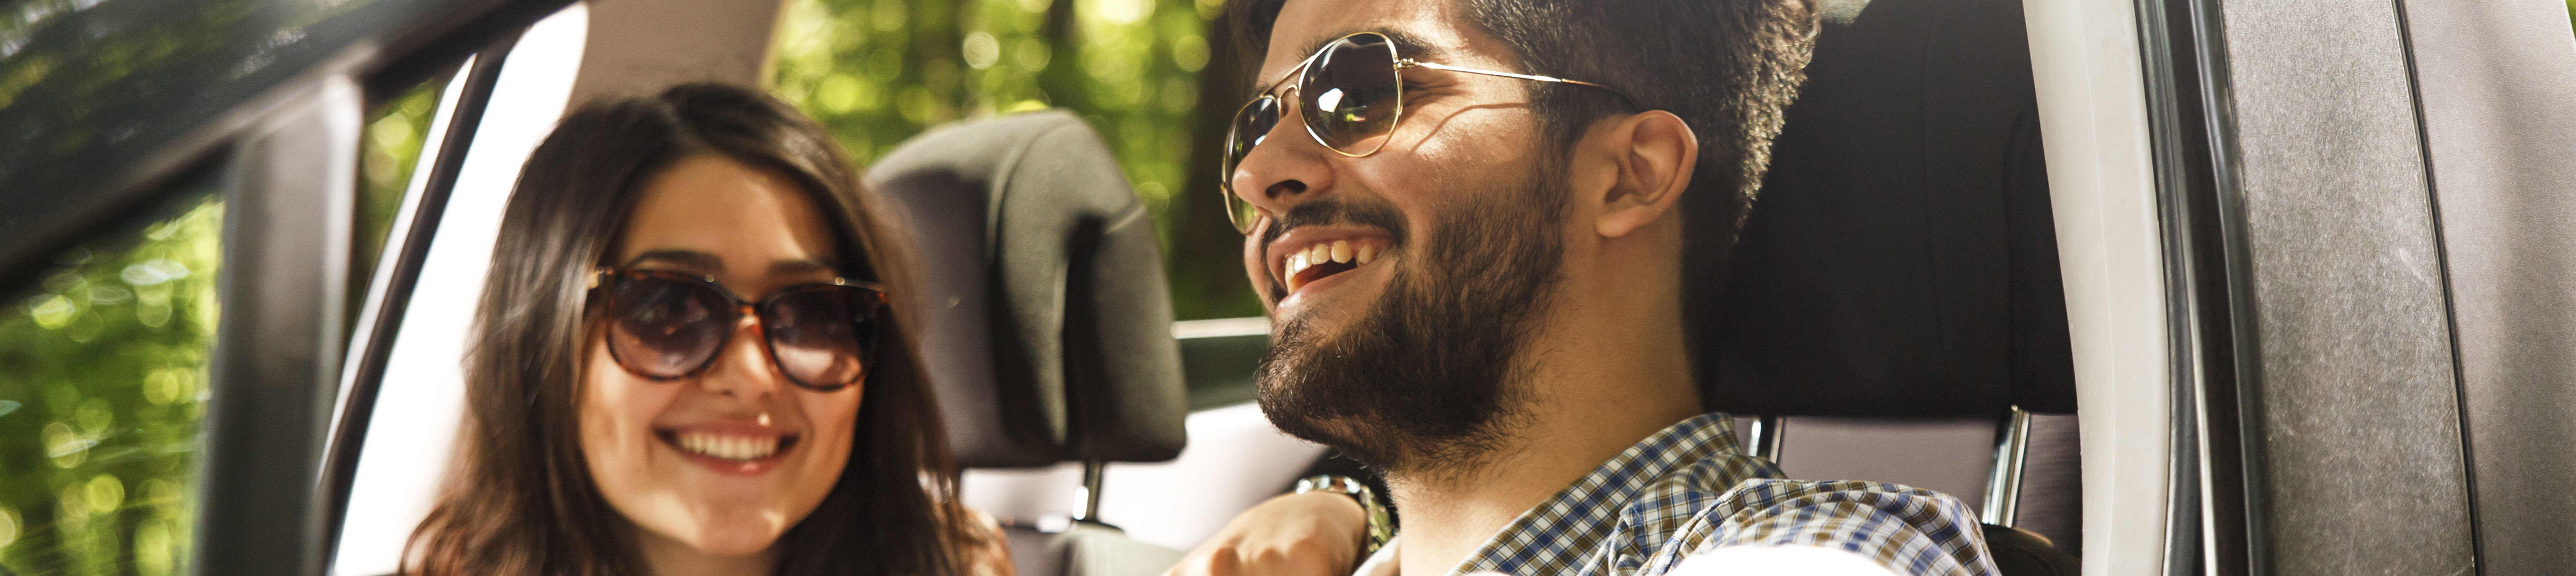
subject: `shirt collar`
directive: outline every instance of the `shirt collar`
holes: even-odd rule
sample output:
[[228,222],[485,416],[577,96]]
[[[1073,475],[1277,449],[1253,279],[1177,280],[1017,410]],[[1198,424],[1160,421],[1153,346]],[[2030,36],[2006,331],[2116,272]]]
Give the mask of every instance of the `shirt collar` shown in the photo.
[[1561,556],[1586,553],[1598,545],[1614,528],[1620,510],[1654,482],[1687,466],[1710,459],[1740,455],[1729,414],[1709,412],[1677,423],[1641,440],[1522,515],[1478,548],[1453,574],[1492,570],[1519,575],[1524,567],[1556,565]]

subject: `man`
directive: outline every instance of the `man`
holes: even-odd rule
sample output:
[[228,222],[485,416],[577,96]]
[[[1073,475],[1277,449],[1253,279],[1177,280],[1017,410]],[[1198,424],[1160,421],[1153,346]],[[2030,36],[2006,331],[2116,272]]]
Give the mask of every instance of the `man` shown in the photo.
[[[1808,566],[1855,561],[1901,574],[1992,574],[1974,515],[1950,496],[1891,484],[1782,481],[1776,467],[1739,449],[1724,414],[1703,414],[1689,357],[1684,293],[1708,294],[1743,217],[1805,60],[1815,20],[1808,0],[1238,0],[1235,24],[1261,56],[1256,99],[1238,114],[1226,166],[1231,213],[1246,234],[1245,267],[1274,318],[1273,350],[1258,369],[1258,401],[1281,430],[1337,449],[1381,471],[1403,518],[1402,536],[1372,557],[1364,573],[1665,574],[1686,558],[1700,568],[1736,559]],[[1271,572],[1281,568],[1345,570],[1365,518],[1350,497],[1312,492],[1265,502],[1193,554],[1175,573]]]

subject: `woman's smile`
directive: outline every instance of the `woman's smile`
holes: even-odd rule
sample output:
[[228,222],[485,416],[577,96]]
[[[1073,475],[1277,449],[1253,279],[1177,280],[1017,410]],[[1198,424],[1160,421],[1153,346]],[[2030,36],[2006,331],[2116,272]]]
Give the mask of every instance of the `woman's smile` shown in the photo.
[[792,427],[779,425],[768,413],[762,413],[751,419],[716,419],[684,424],[653,427],[650,434],[687,461],[722,475],[743,476],[759,476],[774,470],[783,462],[795,456],[804,434]]
[[721,474],[747,476],[757,476],[775,469],[779,463],[792,456],[801,438],[800,434],[770,430],[763,426],[746,423],[720,423],[673,428],[658,428],[653,431],[654,437],[689,461]]

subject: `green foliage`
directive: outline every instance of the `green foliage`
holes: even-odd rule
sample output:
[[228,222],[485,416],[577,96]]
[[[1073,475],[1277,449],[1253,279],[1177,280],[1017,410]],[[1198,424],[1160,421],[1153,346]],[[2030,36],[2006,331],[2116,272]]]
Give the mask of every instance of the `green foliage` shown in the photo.
[[[1213,178],[1192,170],[1203,157],[1194,154],[1207,138],[1195,132],[1205,123],[1200,74],[1213,60],[1209,32],[1223,8],[1220,0],[788,0],[777,43],[774,90],[831,130],[858,161],[864,164],[928,127],[965,118],[1053,108],[1069,109],[1089,121],[1108,143],[1155,220],[1167,253],[1171,253],[1185,208],[1223,219],[1214,208],[1175,201],[1175,194],[1213,194],[1212,185],[1187,185],[1194,177]],[[1174,272],[1176,305],[1185,317],[1207,317],[1195,293],[1244,293],[1239,269],[1218,274]],[[1223,315],[1245,315],[1259,311],[1247,296],[1217,304]],[[1214,290],[1187,285],[1204,280],[1227,283]]]
[[1201,33],[1215,10],[1192,0],[790,0],[779,38],[775,82],[777,92],[829,127],[862,163],[930,126],[967,117],[1062,107],[1086,117],[1112,144],[1147,204],[1159,211],[1179,186],[1189,154],[1189,130],[1197,104],[1196,72],[1207,64],[1209,46]]
[[443,75],[420,84],[369,110],[360,141],[360,164],[347,293],[360,296],[348,299],[345,315],[353,332],[377,265],[390,236],[391,230],[420,158],[440,96],[449,79]]
[[217,316],[216,285],[222,205],[208,195],[196,195],[183,215],[142,228],[138,238],[116,233],[56,257],[58,268],[43,273],[33,291],[0,300],[0,304],[0,438],[34,440],[0,442],[0,567],[25,574],[173,574],[182,569],[191,540],[193,464],[206,387],[209,349]]
[[424,83],[376,107],[368,117],[361,142],[360,186],[354,239],[358,244],[352,252],[356,274],[363,278],[380,254],[420,156],[441,91],[448,79],[438,78]]

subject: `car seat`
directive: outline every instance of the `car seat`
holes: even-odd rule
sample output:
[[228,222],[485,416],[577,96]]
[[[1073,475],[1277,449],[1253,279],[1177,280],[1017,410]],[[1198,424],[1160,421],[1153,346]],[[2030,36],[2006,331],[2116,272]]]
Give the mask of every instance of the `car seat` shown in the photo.
[[[2017,0],[1865,0],[1823,3],[1827,22],[1819,33],[1807,81],[1772,149],[1772,164],[1723,279],[1694,278],[1690,293],[1717,293],[1716,300],[1690,312],[1696,356],[1709,409],[1761,417],[1748,442],[1766,456],[1779,457],[1784,416],[1880,419],[1985,418],[1998,422],[1996,459],[1984,500],[1989,544],[2006,574],[2072,573],[2074,545],[2060,552],[2047,538],[2009,528],[2017,524],[2061,526],[2057,540],[2073,540],[2080,513],[2071,417],[2041,418],[2047,428],[2034,438],[2032,414],[2074,413],[2073,369],[2022,9]],[[2032,440],[2048,440],[2048,449],[2032,450]],[[2024,484],[2034,474],[2055,480]]]
[[1185,444],[1186,399],[1159,247],[1152,221],[1096,133],[1070,112],[1046,111],[951,124],[920,135],[881,158],[870,170],[866,183],[885,197],[921,277],[896,289],[917,290],[928,307],[915,322],[927,373],[960,467],[1025,468],[1081,461],[1086,467],[1087,510],[1070,522],[1041,529],[1033,519],[1014,519],[1005,526],[1018,574],[1025,576],[1157,574],[1180,560],[1181,552],[1129,540],[1115,527],[1097,522],[1102,463],[1169,461]]

